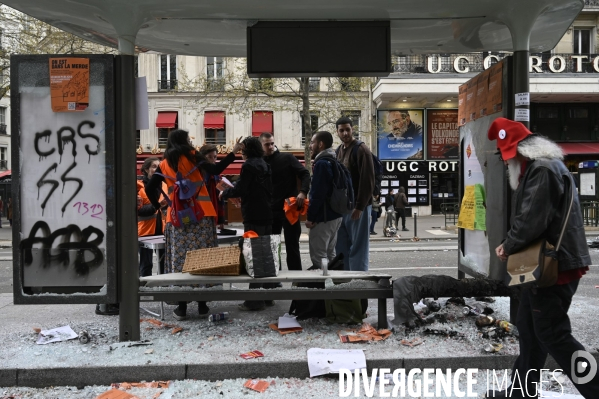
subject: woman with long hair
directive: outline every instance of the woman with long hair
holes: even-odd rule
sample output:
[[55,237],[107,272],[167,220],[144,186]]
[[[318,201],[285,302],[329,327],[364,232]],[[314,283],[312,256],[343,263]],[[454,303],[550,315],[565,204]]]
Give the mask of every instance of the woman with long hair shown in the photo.
[[[218,164],[210,164],[192,145],[187,131],[181,130],[174,130],[169,135],[163,159],[146,187],[146,191],[151,202],[155,207],[159,207],[157,188],[164,182],[168,185],[169,196],[174,188],[177,172],[194,183],[197,190],[193,197],[202,211],[204,216],[199,219],[197,223],[182,223],[180,227],[176,227],[172,222],[170,205],[167,213],[165,231],[166,246],[165,261],[165,273],[181,272],[184,264],[187,251],[217,246],[216,221],[217,214],[205,185],[202,173],[209,172],[213,174],[220,174],[235,158],[235,153],[244,147],[238,141],[235,145],[232,152]],[[178,306],[174,311],[174,317],[178,320],[186,319],[187,302],[179,302]],[[200,315],[208,314],[209,309],[205,302],[198,302],[198,311]]]

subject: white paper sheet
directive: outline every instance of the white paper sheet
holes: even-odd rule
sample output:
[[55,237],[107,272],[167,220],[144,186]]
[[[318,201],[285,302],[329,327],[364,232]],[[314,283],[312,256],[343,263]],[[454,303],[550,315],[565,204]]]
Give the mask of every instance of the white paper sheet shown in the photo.
[[40,345],[44,345],[49,343],[69,340],[77,338],[78,336],[71,328],[70,326],[64,326],[49,330],[42,330],[40,333],[36,344]]
[[348,369],[351,371],[366,368],[366,362],[364,352],[361,350],[341,350],[314,348],[310,348],[307,352],[309,371],[311,377],[333,373],[339,373],[340,369]]
[[279,329],[294,328],[301,327],[295,316],[292,316],[287,313],[283,316],[279,317],[278,326]]

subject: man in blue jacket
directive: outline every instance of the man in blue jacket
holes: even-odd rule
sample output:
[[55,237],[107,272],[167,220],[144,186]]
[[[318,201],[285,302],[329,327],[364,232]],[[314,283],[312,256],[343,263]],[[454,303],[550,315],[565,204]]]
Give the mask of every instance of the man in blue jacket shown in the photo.
[[309,196],[310,200],[307,215],[306,227],[310,229],[309,238],[309,248],[311,260],[314,266],[322,267],[322,258],[328,258],[329,262],[336,256],[335,249],[337,239],[337,232],[341,224],[341,215],[333,211],[330,207],[327,199],[331,194],[333,187],[333,167],[332,162],[336,162],[336,154],[332,148],[333,138],[331,133],[324,131],[319,131],[313,135],[310,144],[311,156],[314,161],[312,180]]

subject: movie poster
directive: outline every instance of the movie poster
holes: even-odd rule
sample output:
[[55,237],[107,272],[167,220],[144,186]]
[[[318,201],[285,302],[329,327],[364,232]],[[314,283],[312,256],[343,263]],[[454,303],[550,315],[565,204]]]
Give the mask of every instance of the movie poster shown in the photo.
[[377,131],[378,157],[382,160],[424,160],[423,109],[403,109],[401,110],[380,110],[377,112],[378,122]]
[[459,159],[459,138],[458,113],[458,109],[427,109],[427,159]]

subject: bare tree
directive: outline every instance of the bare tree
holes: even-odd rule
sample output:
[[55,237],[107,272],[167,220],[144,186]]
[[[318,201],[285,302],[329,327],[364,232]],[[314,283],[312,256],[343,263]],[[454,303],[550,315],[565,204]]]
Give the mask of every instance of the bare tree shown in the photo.
[[[310,162],[311,157],[309,145],[314,130],[311,121],[311,115],[318,115],[319,123],[315,130],[321,130],[326,127],[333,130],[335,121],[341,116],[343,110],[361,110],[368,107],[368,91],[362,91],[371,82],[370,78],[326,78],[322,85],[320,79],[307,77],[269,79],[271,78],[250,79],[247,74],[246,59],[242,58],[224,60],[228,65],[220,70],[219,74],[214,74],[212,69],[207,73],[203,70],[200,76],[188,77],[183,67],[178,73],[179,75],[177,91],[194,93],[189,100],[197,110],[213,107],[222,107],[242,118],[251,115],[252,110],[266,108],[281,111],[297,111],[303,118],[303,129],[305,133],[304,158],[306,167],[311,171]],[[370,134],[370,124],[364,123],[368,130],[359,133]]]
[[61,30],[4,5],[0,5],[0,45],[0,99],[4,97],[10,89],[10,56],[14,54],[116,54],[116,50],[83,39],[79,37]]

